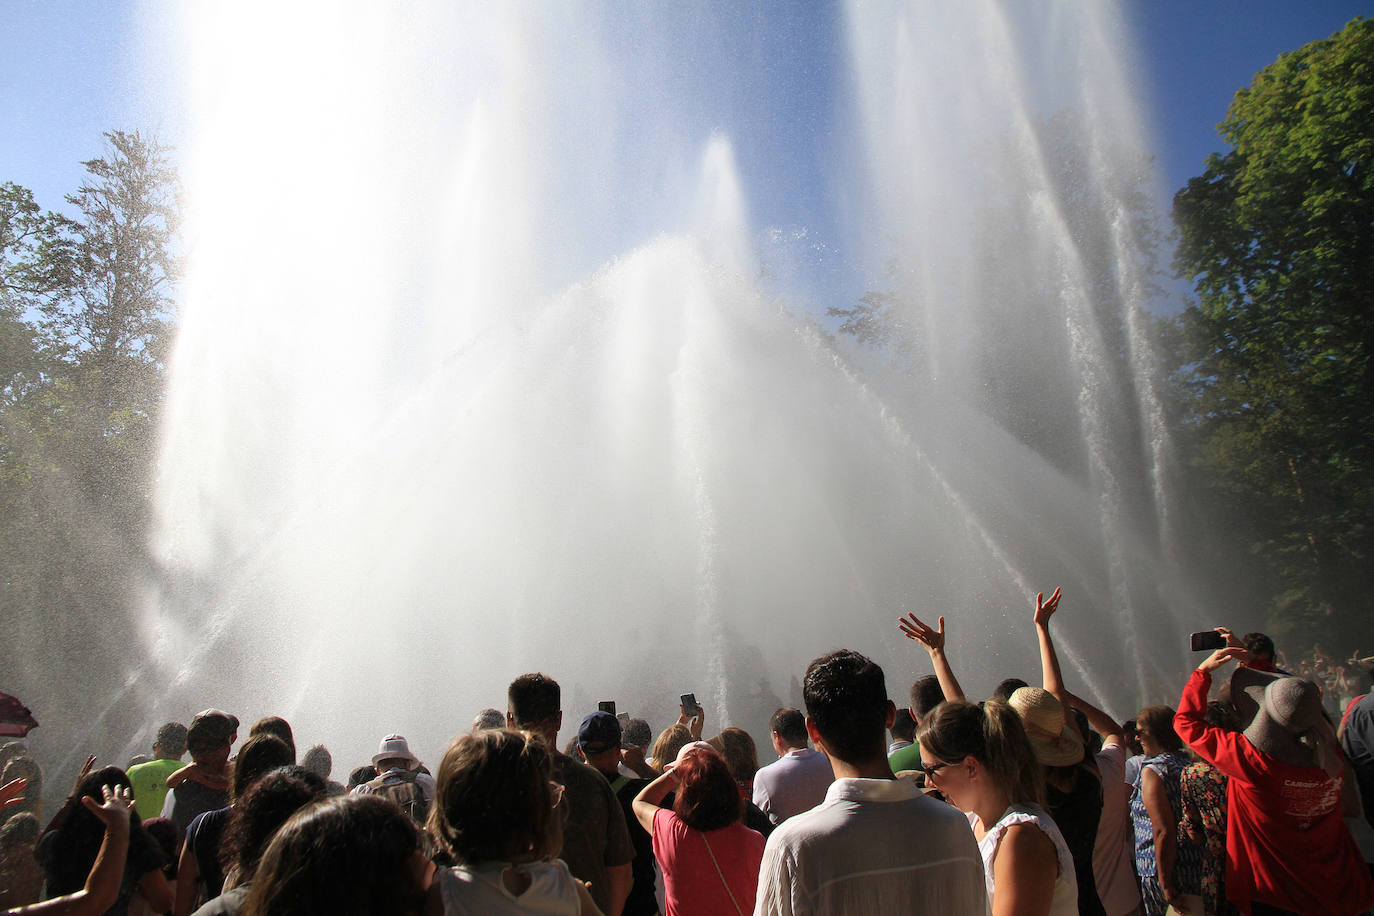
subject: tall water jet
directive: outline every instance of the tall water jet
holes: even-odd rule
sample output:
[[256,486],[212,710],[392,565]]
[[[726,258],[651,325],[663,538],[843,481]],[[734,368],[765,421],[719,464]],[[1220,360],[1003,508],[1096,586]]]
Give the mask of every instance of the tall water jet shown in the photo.
[[1030,595],[1064,584],[1063,642],[1081,677],[1124,713],[1152,678],[1142,659],[1160,646],[1138,617],[1157,603],[1167,478],[1136,321],[1148,288],[1132,206],[1145,139],[1120,64],[1126,37],[1099,4],[1069,1],[1032,14],[1001,3],[851,5],[835,24],[798,14],[797,28],[834,28],[825,43],[849,49],[847,71],[826,76],[841,103],[831,117],[834,171],[792,182],[823,185],[849,216],[808,228],[847,253],[845,302],[879,287],[900,303],[912,355],[897,372],[876,371],[775,268],[767,240],[778,216],[759,200],[758,147],[782,142],[768,118],[736,124],[741,91],[710,94],[712,76],[738,90],[744,63],[692,57],[721,24],[665,5],[618,15],[600,6],[433,3],[283,9],[252,3],[197,9],[186,20],[194,133],[187,157],[190,271],[166,414],[158,491],[160,572],[138,617],[144,650],[114,697],[149,723],[214,704],[249,718],[277,712],[351,761],[387,732],[401,731],[429,758],[520,672],[541,668],[562,681],[570,717],[608,697],[664,726],[680,692],[695,690],[715,724],[741,723],[758,734],[774,707],[800,700],[796,684],[809,658],[846,644],[880,660],[896,697],[925,662],[893,625],[903,611],[949,616],[951,655],[974,693],[1007,674],[1035,677]]

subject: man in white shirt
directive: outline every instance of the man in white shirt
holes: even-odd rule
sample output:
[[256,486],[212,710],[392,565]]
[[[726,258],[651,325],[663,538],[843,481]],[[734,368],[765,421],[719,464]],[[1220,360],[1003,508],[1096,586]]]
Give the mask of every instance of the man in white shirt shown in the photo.
[[812,809],[823,801],[834,776],[830,762],[826,756],[809,748],[805,718],[799,710],[792,708],[780,708],[774,713],[770,723],[771,741],[780,759],[756,771],[751,801],[769,817],[774,825],[780,824],[792,816]]
[[985,916],[987,908],[981,856],[966,817],[952,807],[924,796],[912,782],[894,778],[885,753],[885,732],[895,717],[881,667],[854,651],[842,650],[812,661],[804,680],[805,724],[812,743],[830,759],[835,778],[822,805],[786,820],[768,839],[761,868],[754,916],[805,914],[940,913],[955,916]]

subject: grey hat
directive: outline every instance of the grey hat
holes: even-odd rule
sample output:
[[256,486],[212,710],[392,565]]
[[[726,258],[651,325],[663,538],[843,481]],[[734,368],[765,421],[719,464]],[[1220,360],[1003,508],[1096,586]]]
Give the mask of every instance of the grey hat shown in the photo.
[[1266,755],[1296,766],[1318,766],[1319,756],[1315,742],[1319,734],[1331,728],[1323,716],[1320,689],[1312,681],[1240,666],[1234,672],[1230,682],[1231,697],[1240,717],[1244,735],[1251,745]]

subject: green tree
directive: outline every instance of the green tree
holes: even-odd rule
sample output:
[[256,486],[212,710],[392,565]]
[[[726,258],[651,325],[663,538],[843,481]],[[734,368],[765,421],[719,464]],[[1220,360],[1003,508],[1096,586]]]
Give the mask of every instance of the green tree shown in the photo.
[[[83,700],[91,684],[119,684],[125,658],[87,651],[94,639],[128,633],[137,584],[153,570],[146,550],[156,417],[162,394],[162,365],[174,317],[173,290],[176,278],[177,183],[161,147],[135,134],[111,132],[103,157],[85,162],[87,180],[69,200],[72,216],[41,212],[29,191],[11,183],[0,186],[0,445],[0,549],[6,560],[0,583],[0,612],[11,625],[1,665],[17,690],[28,684],[54,704]],[[90,675],[81,685],[57,681],[52,672],[79,670]]]
[[1360,624],[1374,579],[1371,563],[1371,519],[1374,515],[1374,385],[1370,358],[1374,343],[1374,20],[1356,19],[1335,35],[1283,55],[1237,94],[1219,130],[1233,149],[1209,157],[1205,173],[1189,182],[1175,197],[1174,214],[1179,233],[1176,269],[1195,284],[1197,299],[1181,316],[1188,397],[1183,416],[1199,473],[1253,534],[1250,546],[1271,576],[1271,628],[1293,639],[1339,639]]

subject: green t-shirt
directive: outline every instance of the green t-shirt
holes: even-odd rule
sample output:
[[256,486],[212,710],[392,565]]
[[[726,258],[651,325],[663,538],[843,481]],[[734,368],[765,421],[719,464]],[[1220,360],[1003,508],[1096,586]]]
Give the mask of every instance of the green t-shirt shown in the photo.
[[920,770],[921,764],[919,741],[913,743],[896,751],[889,756],[889,765],[894,775],[904,770]]
[[159,759],[136,765],[128,769],[127,774],[133,787],[135,808],[142,820],[159,817],[168,791],[166,781],[169,776],[186,765],[183,761],[171,759]]

